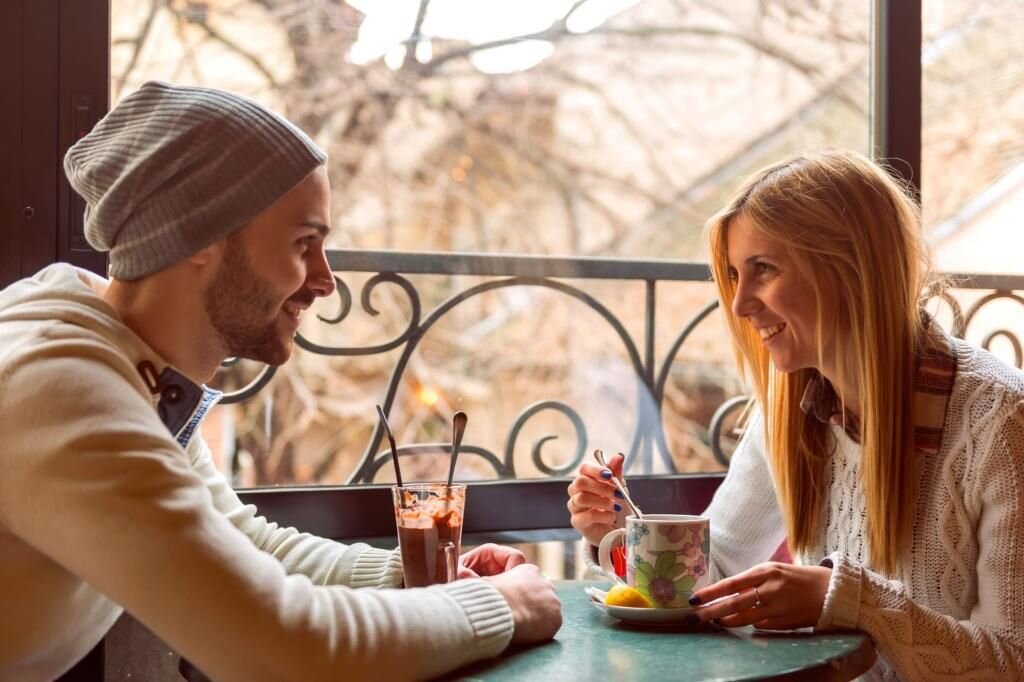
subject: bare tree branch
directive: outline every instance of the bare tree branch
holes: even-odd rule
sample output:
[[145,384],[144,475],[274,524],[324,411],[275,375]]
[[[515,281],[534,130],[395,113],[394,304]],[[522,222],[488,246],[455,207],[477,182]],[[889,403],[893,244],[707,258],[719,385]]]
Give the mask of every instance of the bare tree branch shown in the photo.
[[130,58],[123,71],[115,80],[112,96],[114,100],[118,99],[122,90],[130,75],[137,65],[140,53],[149,35],[155,17],[159,10],[159,0],[150,0],[150,5],[138,34],[134,38],[124,41],[118,41],[134,45]]
[[574,34],[570,33],[567,26],[569,18],[589,0],[577,0],[563,16],[554,22],[545,30],[533,33],[471,45],[449,51],[420,66],[418,70],[425,78],[434,75],[441,66],[451,60],[467,57],[477,52],[531,40],[554,41],[561,37]]
[[416,59],[415,53],[418,45],[422,38],[421,32],[423,23],[431,0],[420,0],[416,18],[409,38],[405,41],[406,51],[403,60],[402,68],[407,69],[412,67]]
[[630,28],[622,28],[603,26],[583,35],[598,35],[621,36],[632,38],[647,39],[668,35],[672,36],[689,35],[713,38],[726,38],[746,45],[763,54],[779,61],[810,77],[817,77],[821,75],[821,69],[812,63],[804,61],[782,49],[760,38],[739,32],[710,27],[688,26],[646,26]]
[[271,88],[277,89],[281,87],[274,75],[258,57],[247,50],[235,41],[213,28],[206,19],[195,16],[176,8],[172,4],[166,5],[170,11],[185,21],[201,28],[210,39],[220,43],[247,61],[264,77]]

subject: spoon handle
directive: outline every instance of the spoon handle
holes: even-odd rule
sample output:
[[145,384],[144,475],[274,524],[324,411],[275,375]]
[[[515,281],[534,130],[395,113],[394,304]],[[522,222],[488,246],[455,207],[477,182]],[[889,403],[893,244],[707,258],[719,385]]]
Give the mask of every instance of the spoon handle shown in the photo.
[[453,415],[453,438],[450,459],[450,463],[447,481],[447,485],[451,486],[455,470],[456,462],[468,419],[466,413],[459,411]]
[[[612,482],[623,496],[623,498],[635,515],[639,518],[644,518],[640,510],[631,499],[627,490],[622,480],[621,480],[612,473],[611,478]],[[604,467],[611,471],[607,464],[602,451],[598,448],[594,453],[595,459]]]
[[612,480],[618,489],[622,494],[624,499],[637,517],[642,519],[643,515],[640,510],[631,499],[622,482],[618,478],[613,475]]

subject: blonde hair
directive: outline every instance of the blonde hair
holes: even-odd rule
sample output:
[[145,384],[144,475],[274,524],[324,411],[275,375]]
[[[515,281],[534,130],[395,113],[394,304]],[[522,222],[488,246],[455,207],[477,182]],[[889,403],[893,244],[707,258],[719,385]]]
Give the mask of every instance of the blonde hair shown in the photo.
[[775,369],[754,327],[730,314],[736,288],[729,274],[726,240],[730,223],[743,214],[759,233],[783,245],[801,273],[811,282],[818,316],[817,345],[820,368],[828,338],[837,357],[827,359],[844,374],[834,380],[857,391],[862,454],[860,472],[866,499],[867,528],[871,565],[887,574],[894,574],[912,529],[916,480],[912,418],[915,362],[923,337],[921,299],[931,273],[916,204],[887,172],[860,154],[836,149],[798,155],[760,170],[740,188],[728,204],[707,222],[712,268],[720,302],[725,311],[740,371],[753,382],[757,398],[764,409],[768,451],[792,550],[805,552],[813,542],[824,495],[824,465],[834,445],[828,426],[800,410],[800,400],[814,369],[803,369],[787,374]]

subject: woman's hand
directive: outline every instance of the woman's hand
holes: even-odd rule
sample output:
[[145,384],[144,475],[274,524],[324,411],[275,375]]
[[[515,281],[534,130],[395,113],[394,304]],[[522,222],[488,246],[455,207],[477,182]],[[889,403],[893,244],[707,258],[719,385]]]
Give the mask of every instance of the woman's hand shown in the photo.
[[505,546],[492,543],[486,543],[463,554],[460,558],[457,579],[499,575],[517,566],[526,563],[526,556],[519,550]]
[[598,545],[603,537],[616,527],[616,515],[622,508],[620,503],[621,495],[610,481],[612,472],[621,479],[624,456],[617,454],[607,460],[610,470],[593,463],[586,462],[581,465],[577,476],[568,487],[568,498],[567,507],[571,515],[571,525],[591,544]]
[[726,627],[752,625],[764,629],[792,629],[815,626],[821,614],[831,575],[831,568],[816,566],[801,566],[772,562],[757,565],[743,572],[696,591],[690,601],[694,604],[708,604],[694,610],[702,623],[713,620]]

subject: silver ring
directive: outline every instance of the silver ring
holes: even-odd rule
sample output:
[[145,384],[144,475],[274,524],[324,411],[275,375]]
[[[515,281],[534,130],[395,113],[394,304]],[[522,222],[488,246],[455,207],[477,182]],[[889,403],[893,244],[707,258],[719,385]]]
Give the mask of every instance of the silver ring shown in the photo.
[[757,587],[754,587],[753,590],[756,601],[751,608],[758,608],[762,606],[762,603],[758,591]]

